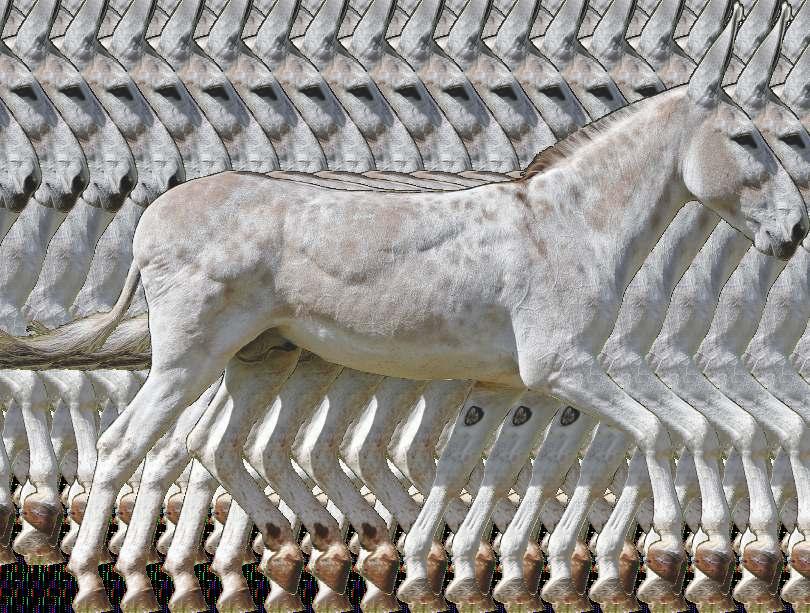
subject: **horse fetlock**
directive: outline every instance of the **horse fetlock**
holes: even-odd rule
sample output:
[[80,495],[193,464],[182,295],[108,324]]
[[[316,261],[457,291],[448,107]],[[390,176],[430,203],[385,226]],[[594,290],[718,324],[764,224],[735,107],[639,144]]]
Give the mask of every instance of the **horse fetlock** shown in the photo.
[[636,583],[636,579],[640,566],[640,556],[635,546],[629,542],[625,542],[619,559],[619,575],[622,587],[625,592],[629,594],[633,593]]
[[758,545],[757,540],[748,544],[745,548],[742,555],[742,565],[757,578],[767,584],[771,584],[781,571],[783,564],[783,556],[777,544],[771,546],[765,547]]
[[359,573],[383,592],[390,595],[393,591],[400,561],[398,553],[393,544],[389,542],[384,542],[379,544],[357,564]]
[[274,581],[287,592],[296,592],[304,564],[304,559],[299,547],[291,543],[287,543],[265,556],[260,565],[260,571]]
[[444,548],[440,542],[433,541],[427,559],[427,572],[428,580],[433,591],[437,595],[441,594],[448,565],[448,560],[446,552]]
[[71,502],[69,514],[72,520],[80,525],[83,519],[89,497],[87,493],[83,492],[76,495]]
[[681,546],[677,551],[668,550],[656,543],[649,548],[646,560],[646,566],[663,580],[674,585],[684,573],[687,565],[687,557],[685,552]]
[[531,593],[535,593],[538,589],[544,567],[545,557],[538,543],[532,540],[530,540],[522,559],[523,576],[523,580],[526,586]]
[[352,564],[352,558],[345,544],[340,541],[331,545],[317,556],[313,556],[314,560],[312,567],[313,573],[315,577],[324,583],[338,594],[343,594],[347,583]]
[[26,498],[21,511],[21,517],[38,531],[46,535],[55,542],[62,524],[64,511],[58,499],[50,500],[45,497],[38,494],[31,494]]
[[792,568],[806,578],[810,579],[810,541],[805,540],[796,544],[791,550],[790,559],[790,564]]
[[709,578],[722,586],[727,584],[731,579],[736,561],[736,557],[730,549],[719,550],[708,547],[709,542],[699,545],[693,559],[695,566],[704,574]]
[[489,593],[491,584],[493,577],[496,564],[496,557],[491,545],[487,542],[481,541],[477,552],[475,556],[475,578],[481,593],[485,594]]

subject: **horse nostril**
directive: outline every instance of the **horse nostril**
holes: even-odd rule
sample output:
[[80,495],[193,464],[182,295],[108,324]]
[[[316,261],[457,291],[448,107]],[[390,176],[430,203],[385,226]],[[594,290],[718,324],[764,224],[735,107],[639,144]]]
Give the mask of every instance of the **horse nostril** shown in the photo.
[[133,177],[131,172],[129,172],[121,178],[120,183],[120,191],[121,195],[126,195],[131,192],[135,185],[135,180]]
[[806,228],[803,220],[796,223],[793,228],[791,234],[791,238],[792,242],[797,243],[801,241],[807,233],[807,229]]
[[83,173],[78,173],[73,179],[71,183],[71,191],[74,196],[77,196],[84,192],[87,187],[89,182],[89,178]]
[[34,174],[29,174],[25,179],[23,184],[23,188],[24,192],[30,194],[34,192],[39,186],[40,180],[33,175]]
[[168,189],[171,189],[177,186],[183,182],[181,176],[180,177],[181,171],[179,170],[171,176],[168,182]]

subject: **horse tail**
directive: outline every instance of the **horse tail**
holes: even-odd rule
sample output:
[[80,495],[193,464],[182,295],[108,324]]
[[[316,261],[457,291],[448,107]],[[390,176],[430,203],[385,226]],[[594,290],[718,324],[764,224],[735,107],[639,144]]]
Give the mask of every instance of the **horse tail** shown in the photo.
[[122,291],[116,303],[109,312],[97,314],[71,322],[54,330],[30,337],[15,337],[0,331],[0,365],[9,368],[40,369],[57,368],[79,358],[91,354],[101,348],[123,319],[136,292],[140,279],[140,272],[133,261],[130,268]]

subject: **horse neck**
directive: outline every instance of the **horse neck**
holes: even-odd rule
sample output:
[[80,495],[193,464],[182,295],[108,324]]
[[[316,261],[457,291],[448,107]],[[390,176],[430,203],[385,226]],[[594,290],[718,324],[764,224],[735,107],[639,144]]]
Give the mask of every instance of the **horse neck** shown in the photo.
[[[616,285],[616,291],[621,295],[679,210],[690,199],[679,174],[679,151],[687,114],[675,98],[661,98],[659,103],[617,120],[571,156],[571,160],[562,162],[558,172],[552,170],[537,177],[538,184],[545,187],[546,193],[557,193],[561,185],[576,204],[570,213],[586,223],[588,233],[594,231],[605,239],[593,241],[597,260],[611,267],[606,278]],[[650,168],[648,159],[657,159],[656,167]],[[682,89],[679,95],[686,95]]]
[[83,284],[92,261],[97,243],[115,215],[97,207],[92,207],[80,202],[71,211],[52,238],[49,243],[36,286],[29,297],[25,309],[30,318],[38,320],[48,326],[58,326],[68,321],[68,310]]
[[754,247],[749,247],[736,269],[725,284],[721,293],[711,331],[711,341],[730,348],[740,356],[753,336],[762,314],[770,288],[778,276],[785,268],[786,262],[760,253]]
[[631,347],[641,355],[646,354],[660,331],[675,287],[719,221],[719,217],[711,210],[696,202],[691,202],[681,209],[655,246],[626,290],[613,333],[606,346],[613,344],[614,347]]

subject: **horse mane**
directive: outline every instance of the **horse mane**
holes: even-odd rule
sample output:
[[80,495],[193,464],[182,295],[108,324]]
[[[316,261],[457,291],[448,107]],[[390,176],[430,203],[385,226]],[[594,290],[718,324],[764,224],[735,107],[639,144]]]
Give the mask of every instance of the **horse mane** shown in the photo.
[[569,159],[582,147],[595,140],[600,135],[606,132],[617,123],[638,113],[644,105],[645,99],[638,102],[622,107],[575,131],[561,140],[538,153],[516,180],[523,181],[542,173],[562,162]]

